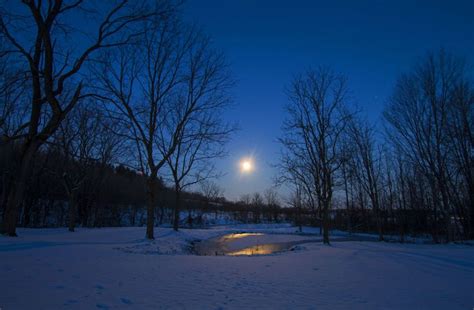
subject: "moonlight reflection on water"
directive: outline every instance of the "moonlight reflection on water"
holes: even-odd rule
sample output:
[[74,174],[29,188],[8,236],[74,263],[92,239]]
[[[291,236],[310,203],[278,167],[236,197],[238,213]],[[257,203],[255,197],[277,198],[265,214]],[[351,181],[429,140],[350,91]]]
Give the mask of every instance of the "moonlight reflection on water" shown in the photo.
[[[272,235],[260,233],[234,233],[213,238],[199,242],[194,245],[194,252],[199,255],[219,255],[240,256],[265,255],[290,250],[296,245],[311,242],[320,242],[321,238],[313,239],[303,239],[299,236],[293,235]],[[275,241],[282,240],[291,240],[292,241],[275,242]],[[292,240],[290,239],[299,238],[299,240]],[[266,239],[262,240],[263,236]]]
[[[265,255],[281,252],[294,250],[297,245],[312,243],[322,243],[322,238],[319,236],[307,236],[291,234],[276,234],[254,233],[234,233],[212,238],[207,240],[203,240],[194,244],[193,249],[194,253],[198,255],[217,256],[215,255],[242,256]],[[367,236],[347,235],[333,238],[333,242],[360,241],[375,241],[378,239],[373,236]]]

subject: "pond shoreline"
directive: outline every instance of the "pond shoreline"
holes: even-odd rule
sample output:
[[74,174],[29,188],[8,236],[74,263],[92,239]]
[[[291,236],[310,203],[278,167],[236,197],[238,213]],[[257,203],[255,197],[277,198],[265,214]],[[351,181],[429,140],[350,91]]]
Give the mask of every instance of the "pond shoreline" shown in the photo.
[[[267,255],[290,251],[292,251],[298,246],[310,243],[322,243],[323,239],[318,235],[313,235],[319,238],[305,239],[299,239],[298,237],[308,236],[307,235],[295,234],[275,234],[247,232],[226,234],[202,240],[196,240],[191,243],[191,253],[200,256],[246,256]],[[343,237],[335,237],[330,242],[366,241],[378,241],[376,237],[348,236]],[[278,242],[271,242],[271,239],[283,239],[278,237],[283,237],[290,239]]]

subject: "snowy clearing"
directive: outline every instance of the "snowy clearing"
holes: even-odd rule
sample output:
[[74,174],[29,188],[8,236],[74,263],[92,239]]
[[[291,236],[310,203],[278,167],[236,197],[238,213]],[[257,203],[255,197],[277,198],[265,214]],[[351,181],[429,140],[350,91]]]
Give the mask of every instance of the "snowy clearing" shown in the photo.
[[156,228],[156,241],[151,242],[144,239],[145,228],[120,228],[80,229],[72,234],[63,229],[19,229],[19,238],[0,237],[0,306],[1,310],[18,309],[157,309],[166,308],[189,309],[222,309],[247,308],[288,309],[296,308],[315,309],[472,309],[474,305],[474,247],[466,245],[433,245],[366,242],[334,242],[330,247],[317,242],[299,245],[297,250],[262,256],[198,256],[190,254],[191,242],[237,232],[249,232],[279,234],[262,236],[261,242],[285,241],[316,238],[317,229],[304,228],[305,236],[287,236],[297,230],[289,225],[237,225],[198,230],[183,230],[177,233],[168,228]]

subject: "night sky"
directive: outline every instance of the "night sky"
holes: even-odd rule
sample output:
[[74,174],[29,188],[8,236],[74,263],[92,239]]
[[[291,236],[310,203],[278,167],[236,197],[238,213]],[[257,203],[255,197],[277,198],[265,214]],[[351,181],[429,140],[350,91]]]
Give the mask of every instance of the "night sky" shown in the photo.
[[[226,174],[219,182],[228,198],[237,199],[243,194],[261,191],[272,186],[275,170],[270,166],[278,160],[279,147],[277,140],[284,117],[284,106],[287,100],[284,90],[294,75],[309,67],[328,66],[348,77],[351,91],[351,103],[362,109],[369,120],[380,125],[381,113],[397,77],[408,70],[428,51],[443,48],[457,55],[465,57],[470,64],[474,64],[474,1],[376,1],[244,0],[234,1],[212,0],[188,0],[183,9],[187,20],[197,22],[213,38],[215,46],[225,52],[237,82],[234,92],[234,106],[225,116],[230,122],[238,121],[241,129],[229,145],[229,156],[217,165]],[[239,172],[238,163],[243,156],[254,156],[256,168],[254,173],[242,176]]]

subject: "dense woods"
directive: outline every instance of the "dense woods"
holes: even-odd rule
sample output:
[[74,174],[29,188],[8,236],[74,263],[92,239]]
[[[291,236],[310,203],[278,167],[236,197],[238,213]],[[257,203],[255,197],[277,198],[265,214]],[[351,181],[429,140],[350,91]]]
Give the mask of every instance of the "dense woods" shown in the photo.
[[[71,232],[78,225],[91,227],[147,224],[147,238],[154,239],[154,225],[169,224],[177,231],[181,225],[202,225],[204,212],[208,221],[225,215],[236,221],[251,222],[292,221],[298,224],[321,226],[325,244],[330,242],[329,231],[334,228],[377,233],[380,241],[388,234],[399,235],[401,241],[412,234],[430,234],[435,243],[474,238],[474,86],[470,67],[459,57],[443,50],[428,53],[408,72],[400,76],[386,105],[381,123],[371,124],[349,99],[350,83],[345,76],[325,67],[310,69],[295,77],[286,89],[288,101],[280,142],[281,152],[276,183],[290,187],[292,191],[284,206],[273,190],[244,196],[237,202],[226,201],[221,190],[212,180],[220,175],[213,162],[226,154],[225,147],[236,127],[220,117],[232,100],[229,92],[234,82],[225,58],[202,31],[182,20],[179,3],[172,1],[114,1],[99,9],[92,9],[80,1],[25,1],[11,12],[0,12],[0,208],[2,233],[16,236],[16,227],[67,226]],[[82,15],[92,21],[87,27],[79,28],[71,13]]]
[[[121,165],[114,166],[107,163],[78,161],[68,158],[55,147],[50,147],[40,152],[33,168],[33,175],[27,183],[25,197],[20,211],[18,224],[23,227],[74,227],[78,225],[82,227],[131,226],[145,226],[147,221],[146,198],[146,177],[137,171]],[[184,191],[180,193],[181,216],[178,223],[179,227],[200,227],[227,222],[252,223],[256,221],[265,223],[289,221],[293,219],[292,209],[281,209],[278,201],[273,198],[274,191],[256,200],[251,197],[235,202],[226,200],[222,195],[222,191],[210,182],[205,182],[203,186],[198,188],[196,192]],[[175,205],[176,201],[175,190],[172,183],[166,184],[162,179],[158,179],[154,194],[157,198],[154,225],[171,226],[175,225]],[[15,150],[2,149],[1,167],[2,179],[0,185],[2,189],[0,195],[4,200],[8,183],[3,183],[15,172],[15,168],[4,163],[15,163]],[[259,211],[253,215],[254,210]],[[6,154],[11,158],[5,158]],[[72,211],[70,206],[74,206]]]

